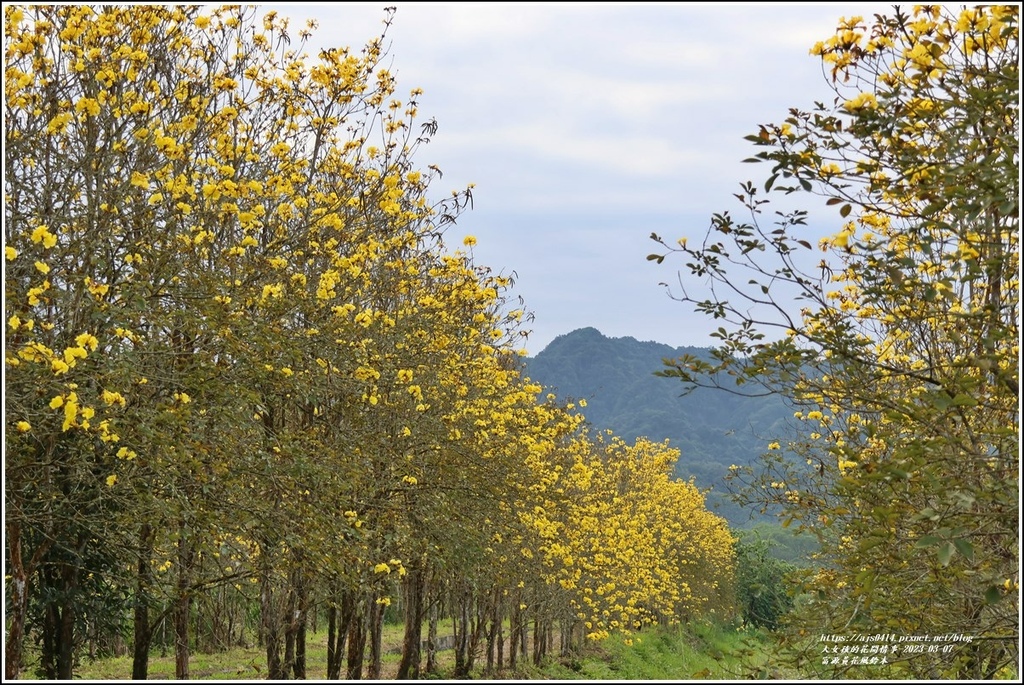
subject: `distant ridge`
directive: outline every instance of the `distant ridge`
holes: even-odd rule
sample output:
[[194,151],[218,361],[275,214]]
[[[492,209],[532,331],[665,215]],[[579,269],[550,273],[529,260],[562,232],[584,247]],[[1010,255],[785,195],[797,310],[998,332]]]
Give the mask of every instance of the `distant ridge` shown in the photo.
[[682,453],[675,472],[682,478],[694,477],[700,488],[715,487],[708,504],[734,526],[748,526],[752,517],[725,497],[722,479],[731,464],[745,465],[756,460],[771,439],[784,433],[790,412],[779,396],[748,398],[716,390],[699,389],[682,397],[683,387],[679,380],[653,375],[664,367],[663,360],[688,354],[708,358],[711,348],[677,347],[652,341],[639,341],[631,337],[610,338],[591,326],[557,336],[536,357],[526,358],[526,371],[531,378],[561,398],[586,399],[585,416],[596,429],[610,429],[628,442],[642,436],[657,441],[666,439]]

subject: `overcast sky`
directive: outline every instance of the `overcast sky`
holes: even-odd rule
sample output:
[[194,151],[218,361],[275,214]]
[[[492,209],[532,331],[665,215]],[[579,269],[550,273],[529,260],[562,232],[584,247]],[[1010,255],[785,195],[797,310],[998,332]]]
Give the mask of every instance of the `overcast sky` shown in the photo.
[[[790,107],[811,109],[815,100],[830,102],[834,95],[809,47],[833,34],[838,17],[888,11],[885,3],[760,4],[638,3],[399,3],[387,37],[399,96],[420,86],[420,118],[439,122],[438,135],[414,158],[421,168],[436,163],[445,175],[432,188],[438,198],[474,182],[475,208],[448,231],[448,244],[459,246],[464,235],[476,236],[475,262],[516,277],[515,290],[535,316],[526,349],[534,356],[556,336],[591,325],[610,337],[629,337],[678,345],[713,346],[707,334],[719,325],[668,297],[660,282],[676,282],[681,263],[656,265],[644,258],[657,247],[648,237],[653,231],[670,240],[703,237],[712,213],[739,209],[732,195],[742,180],[764,180],[768,168],[741,162],[756,151],[742,136],[756,132],[759,124],[782,121]],[[356,50],[381,31],[385,3],[332,3],[272,6],[298,29],[310,16],[319,22],[313,48],[348,45]],[[799,205],[813,211],[812,237],[835,231],[839,219],[810,196]]]

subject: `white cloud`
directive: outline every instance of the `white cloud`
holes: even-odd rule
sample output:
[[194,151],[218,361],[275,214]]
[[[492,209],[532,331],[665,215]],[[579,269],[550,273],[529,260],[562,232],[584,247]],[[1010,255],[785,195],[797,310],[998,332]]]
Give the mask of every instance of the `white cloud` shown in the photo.
[[533,163],[544,165],[555,163],[569,168],[584,167],[591,173],[610,172],[647,177],[657,177],[678,172],[683,166],[700,161],[700,153],[676,147],[676,143],[666,136],[618,135],[613,131],[585,133],[556,122],[538,122],[502,127],[484,133],[456,132],[445,137],[445,145],[462,152],[476,150],[485,156],[501,150],[511,150],[513,158],[526,156]]
[[[537,315],[531,351],[535,353],[555,335],[593,324],[609,335],[626,335],[676,344],[701,343],[696,333],[708,325],[665,296],[656,283],[676,277],[673,267],[654,267],[643,258],[653,247],[646,238],[653,229],[671,238],[705,229],[710,214],[732,206],[738,182],[763,177],[767,170],[740,162],[754,151],[742,138],[763,123],[784,118],[789,107],[811,108],[814,100],[828,100],[830,91],[809,48],[832,33],[838,16],[889,11],[880,3],[831,4],[563,3],[401,3],[388,33],[390,68],[398,75],[399,93],[421,86],[420,115],[438,119],[439,134],[417,154],[417,164],[438,164],[446,174],[436,187],[438,197],[476,181],[476,210],[461,217],[457,231],[478,235],[481,263],[520,274],[517,289]],[[299,22],[316,15],[320,26],[311,54],[322,44],[359,46],[380,32],[384,6],[376,3],[335,3],[312,6],[281,5],[274,8]]]

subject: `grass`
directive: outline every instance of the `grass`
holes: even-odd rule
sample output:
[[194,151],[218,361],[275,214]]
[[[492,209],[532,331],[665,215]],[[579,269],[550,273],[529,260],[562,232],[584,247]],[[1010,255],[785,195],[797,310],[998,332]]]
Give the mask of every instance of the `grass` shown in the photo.
[[[587,647],[582,654],[569,657],[551,657],[540,666],[522,665],[513,672],[507,670],[495,676],[503,679],[628,680],[748,679],[756,676],[759,666],[767,662],[766,641],[763,635],[743,633],[727,628],[703,625],[668,629],[648,629],[633,636],[632,645],[621,638],[610,638]],[[232,680],[252,680],[266,678],[265,652],[255,647],[250,649],[239,648],[212,654],[193,652],[190,661],[190,678],[195,679]],[[76,677],[85,680],[128,680],[131,673],[131,656],[84,661],[76,671]],[[393,652],[401,646],[403,628],[399,625],[385,625],[383,635],[382,680],[396,677],[400,654]],[[310,634],[307,639],[307,679],[326,680],[326,631]],[[174,680],[174,653],[163,656],[154,650],[149,663],[149,679]],[[453,651],[437,652],[440,669],[450,674],[453,665]],[[439,630],[440,635],[450,634],[450,625]],[[473,678],[484,678],[478,668]]]
[[659,680],[748,679],[766,660],[764,637],[759,634],[745,634],[729,628],[706,625],[695,625],[670,629],[645,630],[633,636],[631,642],[614,636],[588,649],[579,658],[564,658],[551,662],[541,669],[539,677],[559,679],[614,680]]
[[[190,679],[235,680],[266,679],[266,650],[258,645],[251,648],[236,648],[222,652],[206,653],[193,651],[190,655]],[[75,672],[76,679],[89,680],[129,680],[132,672],[132,659],[130,655],[92,660],[84,659]],[[307,679],[324,681],[327,677],[327,632],[308,633],[306,649]],[[399,652],[403,636],[403,626],[385,624],[382,636],[382,679],[392,679],[396,676],[401,656]],[[173,650],[169,650],[166,656],[161,656],[158,650],[150,654],[148,674],[150,680],[174,680],[175,666]],[[443,668],[453,668],[453,651],[437,652],[438,663]],[[450,623],[439,627],[439,634],[449,634]]]
[[[645,680],[679,681],[683,680],[830,679],[811,664],[802,672],[793,671],[772,658],[772,641],[769,635],[760,631],[741,631],[704,623],[670,629],[647,629],[634,635],[631,643],[617,636],[587,646],[581,654],[570,656],[552,656],[539,666],[521,662],[518,668],[487,676],[482,673],[483,658],[478,658],[472,679],[496,678],[507,680],[603,680],[618,681]],[[192,679],[252,680],[265,678],[265,657],[261,649],[234,650],[216,654],[193,654],[190,667]],[[98,660],[79,669],[75,676],[89,680],[127,680],[132,669],[130,658]],[[385,625],[383,635],[382,679],[393,679],[397,673],[402,633],[401,625]],[[307,678],[326,680],[326,633],[309,635],[307,650]],[[153,654],[150,663],[150,679],[174,679],[173,654],[163,658]],[[437,654],[442,677],[450,675],[454,666],[454,653],[448,649]],[[870,678],[886,678],[897,673],[873,671],[866,674]],[[440,635],[450,634],[450,622],[439,630]],[[1014,679],[1013,674],[1001,673],[995,677]]]

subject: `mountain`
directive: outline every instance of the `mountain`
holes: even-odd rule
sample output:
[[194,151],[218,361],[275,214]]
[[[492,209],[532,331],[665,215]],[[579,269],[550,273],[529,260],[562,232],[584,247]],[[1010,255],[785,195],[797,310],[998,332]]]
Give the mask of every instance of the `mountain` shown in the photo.
[[739,507],[726,496],[722,479],[731,464],[744,465],[755,462],[770,440],[784,434],[790,411],[779,396],[743,397],[721,390],[697,389],[683,396],[684,387],[678,379],[655,376],[655,372],[664,368],[663,359],[673,359],[686,354],[708,358],[709,348],[675,347],[651,341],[639,341],[631,337],[609,338],[593,328],[585,328],[557,337],[535,357],[526,359],[526,373],[536,382],[563,399],[586,399],[587,405],[583,411],[589,423],[597,429],[611,429],[617,435],[630,442],[641,436],[658,442],[668,438],[671,446],[682,450],[675,474],[685,479],[693,476],[699,488],[713,488],[707,503],[734,526],[745,527],[767,518]]

